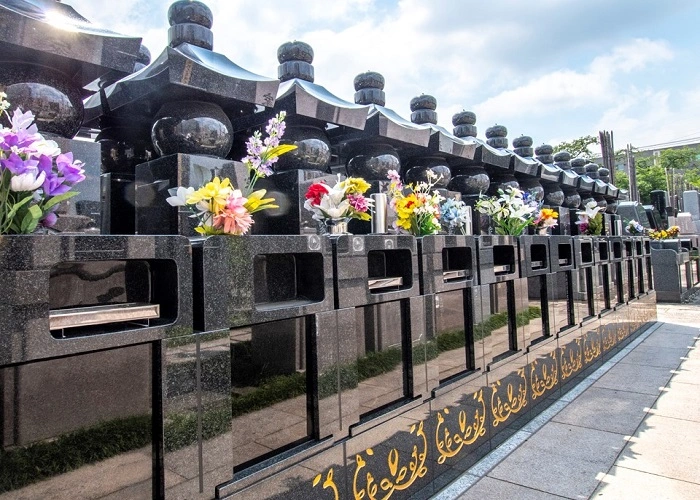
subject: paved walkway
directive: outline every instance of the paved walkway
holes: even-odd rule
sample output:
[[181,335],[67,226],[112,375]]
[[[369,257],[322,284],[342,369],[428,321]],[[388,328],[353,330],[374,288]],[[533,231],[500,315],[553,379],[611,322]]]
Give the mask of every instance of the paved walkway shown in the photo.
[[680,305],[660,304],[657,309],[659,322],[636,339],[603,366],[439,494],[434,499],[487,500],[496,499],[539,500],[564,498],[573,499],[601,498],[626,499],[700,499],[700,347],[700,303]]

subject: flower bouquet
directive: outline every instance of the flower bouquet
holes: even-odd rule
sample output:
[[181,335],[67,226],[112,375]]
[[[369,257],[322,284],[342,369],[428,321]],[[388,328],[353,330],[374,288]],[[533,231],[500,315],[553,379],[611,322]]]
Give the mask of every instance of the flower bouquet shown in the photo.
[[440,220],[443,226],[449,234],[455,234],[458,229],[463,234],[467,234],[467,225],[471,223],[471,216],[469,208],[463,201],[449,198],[444,201],[440,207]]
[[0,235],[9,234],[28,234],[33,232],[39,227],[49,228],[54,226],[57,220],[55,211],[60,203],[78,194],[70,189],[85,179],[83,163],[73,159],[72,152],[62,153],[56,142],[44,138],[38,131],[31,111],[23,112],[19,109],[15,109],[11,117],[7,111],[10,106],[5,93],[0,92],[0,119],[7,117],[11,127],[0,127]]
[[444,199],[434,187],[440,178],[429,169],[426,173],[429,181],[410,184],[404,187],[396,170],[389,170],[388,175],[390,182],[389,193],[389,207],[398,217],[394,224],[394,229],[418,236],[436,234],[440,231],[441,203]]
[[476,204],[476,210],[491,217],[494,225],[496,234],[518,236],[534,221],[539,214],[539,203],[530,197],[528,193],[520,190],[516,188],[508,187],[505,191],[498,189],[498,196],[480,199]]
[[205,236],[218,235],[245,235],[254,223],[252,216],[255,212],[279,207],[274,204],[274,198],[265,198],[266,190],[262,189],[255,191],[254,187],[257,180],[272,173],[272,165],[278,160],[279,156],[295,149],[295,145],[280,145],[279,141],[285,130],[285,112],[281,112],[269,121],[265,132],[269,135],[263,140],[260,132],[256,131],[246,143],[248,155],[241,160],[249,170],[250,176],[243,190],[235,188],[228,178],[221,179],[217,177],[198,189],[191,187],[178,187],[169,189],[170,196],[165,200],[172,206],[177,207],[186,206],[199,221],[195,231]]
[[346,223],[353,218],[368,222],[371,218],[369,211],[372,205],[372,200],[365,197],[364,193],[371,187],[363,178],[351,177],[341,181],[339,173],[337,183],[332,187],[324,182],[313,183],[308,189],[305,195],[306,200],[303,207],[313,213],[312,218],[322,224],[321,228],[327,231],[329,228],[333,233],[346,232]]
[[644,227],[637,221],[635,220],[630,220],[626,226],[626,230],[629,234],[634,235],[643,235],[645,231]]
[[655,230],[649,231],[649,237],[654,240],[672,239],[677,237],[680,232],[679,226],[672,226],[667,229]]
[[547,234],[547,230],[558,225],[557,219],[558,215],[556,211],[552,209],[546,208],[542,208],[539,213],[535,218],[532,223],[536,229],[539,234]]
[[601,211],[602,210],[595,201],[591,200],[585,206],[583,211],[576,212],[579,218],[576,222],[579,229],[579,233],[583,235],[601,235],[603,227],[603,217]]

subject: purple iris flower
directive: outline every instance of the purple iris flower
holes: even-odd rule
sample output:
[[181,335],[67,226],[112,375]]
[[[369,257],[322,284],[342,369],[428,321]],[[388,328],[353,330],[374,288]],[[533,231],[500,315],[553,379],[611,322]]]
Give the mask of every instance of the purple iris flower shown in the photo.
[[58,195],[63,194],[70,190],[71,186],[65,183],[65,179],[52,172],[47,175],[43,185],[44,194],[49,197]]
[[20,156],[15,153],[11,153],[7,159],[0,160],[0,164],[14,174],[18,175],[26,172],[30,168],[36,168],[39,162],[35,160],[30,159],[26,160],[22,160]]
[[83,163],[79,161],[74,161],[72,152],[58,155],[56,159],[56,164],[58,172],[64,176],[66,182],[72,185],[82,181],[85,179],[84,171],[82,167]]

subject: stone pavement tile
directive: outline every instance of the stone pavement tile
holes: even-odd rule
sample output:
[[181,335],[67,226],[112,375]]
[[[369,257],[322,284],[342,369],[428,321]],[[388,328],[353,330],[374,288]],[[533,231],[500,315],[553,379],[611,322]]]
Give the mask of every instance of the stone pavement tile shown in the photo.
[[595,499],[600,498],[621,499],[628,498],[638,500],[671,500],[700,498],[700,485],[672,479],[656,475],[628,469],[621,467],[615,467],[603,478],[601,484],[592,497]]
[[692,333],[687,327],[678,327],[686,329],[686,332],[668,331],[662,331],[659,329],[642,342],[640,346],[650,347],[652,346],[668,348],[690,348],[695,344],[697,335],[697,329],[693,329]]
[[700,423],[654,415],[650,415],[644,422],[625,448],[616,465],[622,467],[698,484],[700,483],[700,461],[698,461],[698,449],[700,449]]
[[577,398],[558,414],[554,417],[554,421],[561,423],[574,425],[626,435],[632,435],[646,415],[645,409],[651,407],[656,399],[656,395],[629,392],[597,387],[590,388]]
[[697,386],[700,385],[700,359],[689,359],[684,361],[682,365],[678,369],[674,371],[672,380],[675,382],[688,384]]
[[633,392],[656,395],[660,395],[660,389],[666,386],[673,374],[669,368],[657,367],[643,367],[633,364],[619,363],[612,368],[595,383],[593,387],[605,388]]
[[614,433],[550,422],[514,451],[487,475],[492,478],[499,479],[567,498],[587,498],[596,488],[599,482],[598,478],[610,468],[626,442],[623,435]]
[[666,389],[653,407],[650,413],[656,415],[673,418],[688,420],[700,423],[700,392],[697,385],[678,382],[674,376]]
[[485,499],[494,500],[511,500],[515,499],[522,500],[551,500],[563,498],[561,497],[508,482],[488,477],[484,477],[462,495],[458,497],[458,500],[481,500]]
[[682,360],[688,353],[688,348],[675,348],[652,346],[647,346],[643,344],[636,348],[622,359],[619,361],[622,363],[634,364],[646,366],[664,367],[674,369],[678,367]]

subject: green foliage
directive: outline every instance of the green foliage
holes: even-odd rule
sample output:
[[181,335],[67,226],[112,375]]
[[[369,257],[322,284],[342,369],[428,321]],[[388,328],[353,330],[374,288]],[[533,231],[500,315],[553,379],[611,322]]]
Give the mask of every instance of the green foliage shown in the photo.
[[661,151],[658,159],[658,163],[662,168],[667,169],[685,170],[690,169],[697,169],[700,165],[699,157],[700,155],[700,149],[685,147],[684,148],[674,149],[666,149]]
[[[658,156],[635,156],[637,187],[639,192],[640,200],[643,204],[651,204],[650,194],[651,190],[667,190],[667,176],[675,174],[683,176],[683,180],[694,188],[700,188],[700,149],[685,147],[683,148],[662,150]],[[619,173],[616,173],[616,182],[619,186]]]
[[614,175],[615,177],[615,181],[614,183],[616,187],[623,189],[629,189],[629,177],[626,172],[622,171],[616,171]]
[[590,146],[599,144],[599,139],[595,136],[588,135],[586,136],[580,137],[571,141],[564,141],[554,146],[553,149],[555,153],[566,150],[571,154],[572,158],[580,157],[590,159],[594,156],[593,152],[590,150]]
[[603,215],[599,212],[593,217],[588,220],[588,234],[593,235],[601,235],[603,228]]
[[115,456],[128,451],[146,446],[151,443],[151,418],[149,414],[104,422],[88,429],[82,429],[62,435],[54,440],[37,443],[26,446],[0,451],[0,492],[11,491],[46,478],[68,472],[89,464]]
[[287,375],[282,375],[274,376],[264,380],[259,386],[246,393],[240,394],[234,393],[232,401],[233,417],[262,409],[275,403],[284,401],[306,393],[306,373],[295,373]]
[[[151,415],[143,415],[114,420],[62,435],[54,440],[0,451],[0,492],[12,491],[43,479],[61,474],[151,444]],[[231,415],[224,405],[210,406],[201,414],[203,439],[208,439],[231,431],[231,416],[236,417],[306,393],[306,373],[294,373],[287,375],[278,375],[259,380],[259,385],[242,394],[233,394]],[[392,371],[402,362],[401,348],[395,347],[383,351],[371,352],[354,363],[340,366],[340,389],[344,390],[357,387],[358,382]],[[197,443],[197,411],[168,414],[164,426],[166,451],[172,451]],[[441,333],[437,338],[413,348],[412,355],[415,366],[437,357],[440,353],[464,347],[466,342],[464,329]],[[480,340],[508,324],[507,312],[492,315],[475,327],[475,340]],[[319,397],[323,398],[336,393],[338,385],[338,372],[334,368],[319,375]],[[516,315],[516,325],[520,327],[541,316],[540,307],[531,307]],[[237,355],[244,354],[250,345],[240,342],[234,349]],[[246,378],[252,374],[247,371]]]
[[[165,451],[173,451],[194,444],[198,441],[197,422],[197,413],[193,411],[187,413],[169,414],[164,425]],[[229,412],[225,406],[219,405],[218,409],[209,407],[202,415],[202,433],[203,439],[208,439],[222,434],[231,430],[231,422]]]
[[636,162],[636,172],[637,188],[639,193],[640,201],[644,204],[651,204],[651,198],[650,193],[654,190],[666,190],[667,186],[666,177],[666,172],[661,166],[653,164],[653,160],[649,160],[645,157]]

